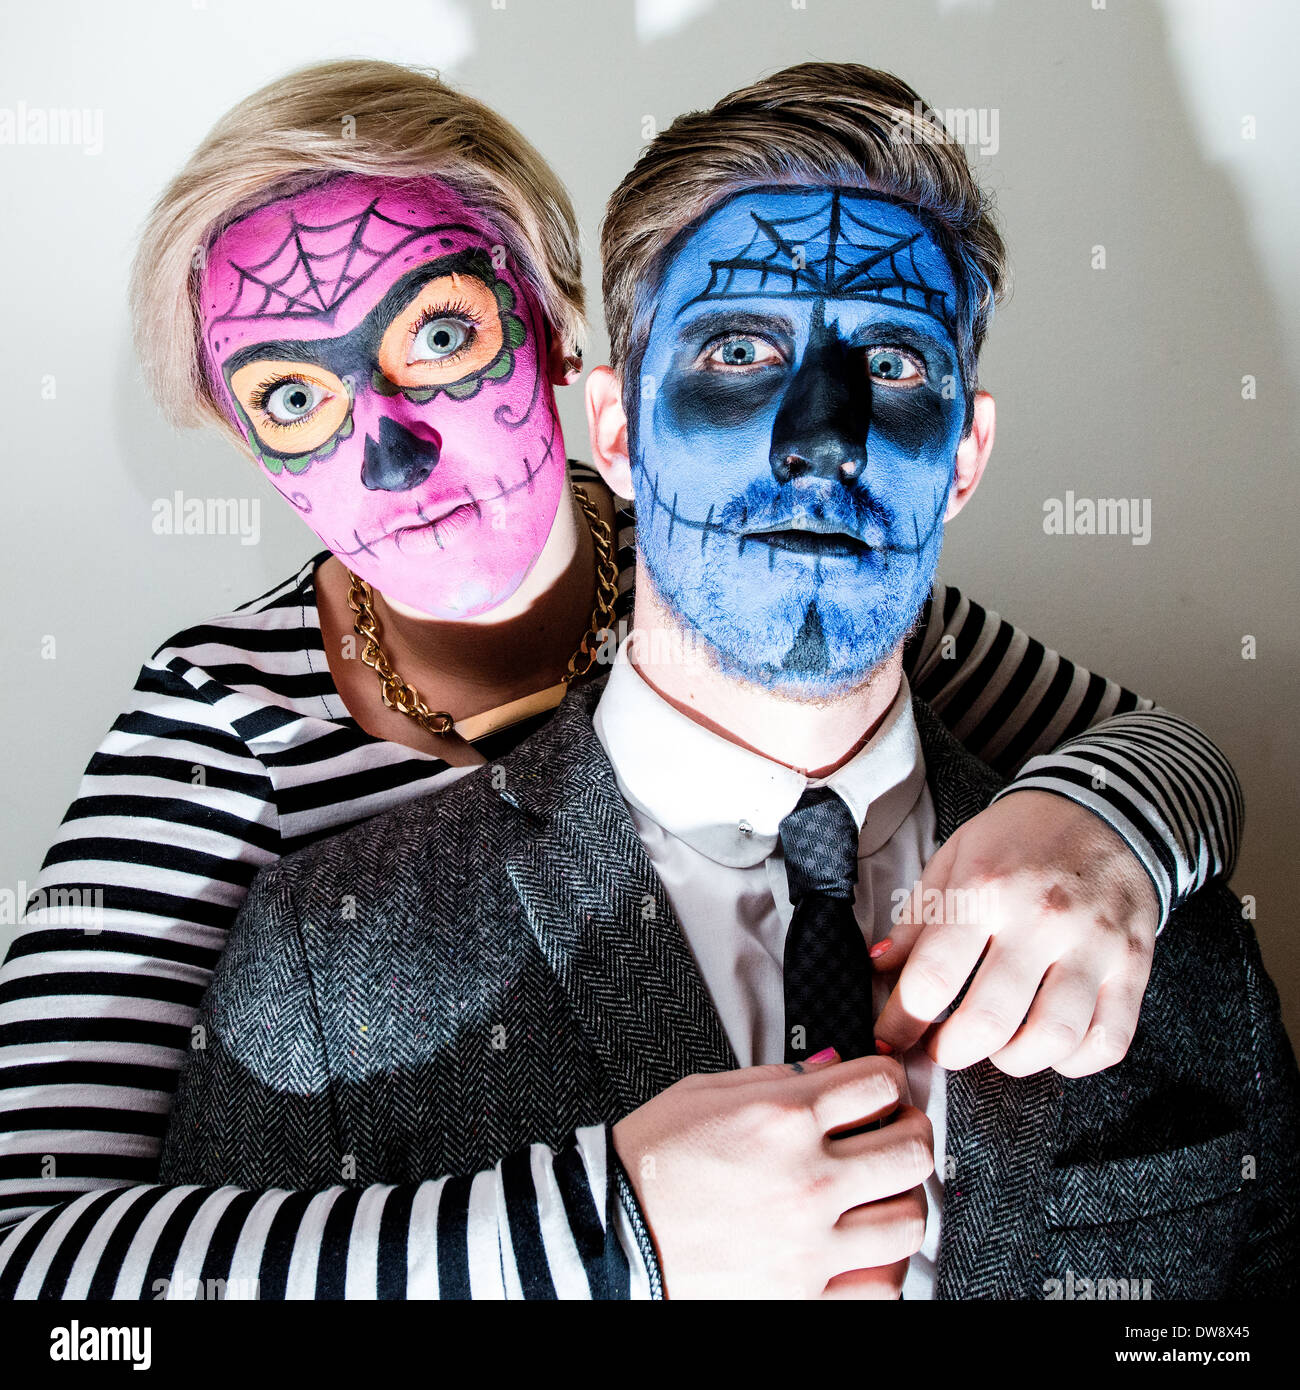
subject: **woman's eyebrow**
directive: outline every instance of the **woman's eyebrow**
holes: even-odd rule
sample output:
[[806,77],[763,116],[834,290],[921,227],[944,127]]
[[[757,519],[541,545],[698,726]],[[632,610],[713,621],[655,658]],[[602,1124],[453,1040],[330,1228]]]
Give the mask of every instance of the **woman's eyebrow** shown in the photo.
[[222,364],[223,374],[229,382],[233,374],[250,363],[261,360],[275,360],[301,363],[305,365],[316,365],[321,363],[323,349],[328,352],[330,346],[339,342],[339,338],[319,338],[315,339],[291,339],[271,340],[245,346],[229,356]]
[[273,340],[244,347],[225,360],[222,368],[227,380],[241,367],[252,361],[275,358],[307,364],[322,361],[323,355],[333,353],[342,345],[374,346],[393,318],[430,282],[452,274],[470,276],[488,286],[477,268],[484,253],[474,250],[464,250],[421,264],[405,274],[391,287],[353,329],[342,335],[312,339]]

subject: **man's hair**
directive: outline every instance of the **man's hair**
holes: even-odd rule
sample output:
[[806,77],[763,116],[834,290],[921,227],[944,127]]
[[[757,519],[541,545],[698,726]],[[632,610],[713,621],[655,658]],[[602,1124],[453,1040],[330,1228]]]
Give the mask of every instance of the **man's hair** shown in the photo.
[[311,65],[276,80],[237,104],[221,119],[162,194],[149,219],[133,266],[131,292],[136,348],[147,381],[161,409],[175,425],[194,425],[208,418],[235,434],[216,400],[201,357],[198,288],[205,253],[226,227],[257,207],[344,172],[391,178],[435,177],[446,182],[498,229],[519,273],[536,295],[552,329],[569,352],[579,345],[585,324],[577,218],[565,189],[543,158],[509,123],[483,104],[450,88],[427,70],[380,61],[348,60]]
[[651,309],[677,245],[718,205],[746,187],[789,184],[860,188],[918,208],[950,261],[957,285],[957,333],[969,428],[979,351],[997,299],[1004,293],[1008,276],[1007,254],[988,199],[975,180],[962,146],[948,136],[938,116],[898,77],[854,63],[805,63],[786,69],[721,99],[712,109],[683,114],[649,144],[609,200],[602,230],[603,294],[613,367],[623,376],[638,371],[649,330]]

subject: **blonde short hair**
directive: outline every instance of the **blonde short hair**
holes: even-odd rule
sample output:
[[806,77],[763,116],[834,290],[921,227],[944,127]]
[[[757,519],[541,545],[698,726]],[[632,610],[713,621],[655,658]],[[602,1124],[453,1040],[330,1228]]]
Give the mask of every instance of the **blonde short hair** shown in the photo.
[[381,61],[348,59],[305,67],[267,85],[235,106],[220,120],[161,195],[150,216],[131,273],[131,300],[136,348],[146,380],[162,411],[173,424],[189,427],[211,419],[239,438],[215,398],[201,355],[198,273],[208,249],[226,226],[258,206],[343,172],[398,178],[437,176],[493,222],[566,351],[577,350],[585,327],[578,226],[572,204],[562,184],[537,151],[508,122],[481,103],[450,88],[430,71]]
[[649,144],[609,200],[602,230],[603,299],[614,368],[637,371],[649,325],[647,308],[658,290],[678,237],[688,234],[715,206],[747,186],[786,184],[861,187],[921,208],[953,267],[958,289],[957,327],[969,422],[980,348],[997,299],[1005,289],[1009,273],[1005,249],[989,200],[975,181],[963,148],[946,134],[938,116],[901,79],[859,64],[816,62],[791,67],[725,97],[708,110],[684,114]]

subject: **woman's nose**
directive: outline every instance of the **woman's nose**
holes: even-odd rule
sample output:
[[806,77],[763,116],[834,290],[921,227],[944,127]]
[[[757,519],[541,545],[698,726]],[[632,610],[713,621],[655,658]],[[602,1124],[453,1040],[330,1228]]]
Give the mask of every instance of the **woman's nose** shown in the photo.
[[379,439],[367,433],[364,446],[361,480],[367,489],[397,492],[409,490],[418,486],[428,478],[439,461],[441,448],[441,438],[432,427],[421,425],[419,435],[385,415],[379,419]]

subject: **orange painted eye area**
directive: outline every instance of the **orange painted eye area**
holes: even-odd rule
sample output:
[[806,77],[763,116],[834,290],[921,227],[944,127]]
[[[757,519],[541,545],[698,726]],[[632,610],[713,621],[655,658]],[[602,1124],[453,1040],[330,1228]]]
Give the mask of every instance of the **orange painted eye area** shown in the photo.
[[301,454],[313,451],[330,439],[345,421],[351,404],[347,389],[337,375],[318,365],[274,360],[262,360],[245,364],[231,375],[230,386],[262,444],[278,453]]
[[451,384],[490,365],[502,348],[503,336],[501,309],[493,290],[474,275],[452,274],[430,281],[396,316],[385,332],[379,349],[379,366],[384,376],[397,387],[418,387]]

